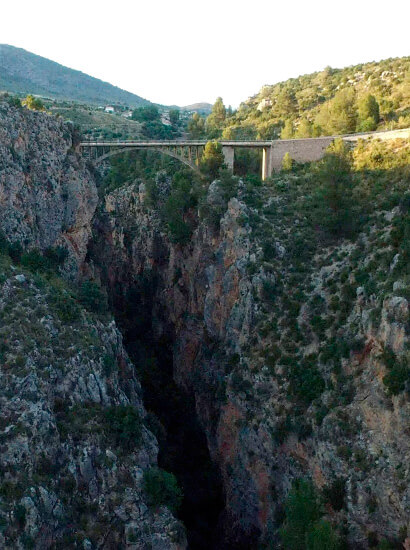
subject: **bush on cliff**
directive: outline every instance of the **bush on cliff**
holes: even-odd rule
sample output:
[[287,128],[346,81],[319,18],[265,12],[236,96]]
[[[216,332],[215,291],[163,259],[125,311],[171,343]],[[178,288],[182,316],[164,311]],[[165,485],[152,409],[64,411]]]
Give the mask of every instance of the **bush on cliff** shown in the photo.
[[92,312],[100,314],[104,314],[108,311],[108,307],[107,298],[105,294],[101,289],[95,282],[91,281],[84,281],[81,285],[78,295],[78,299],[81,304],[87,309]]
[[340,550],[340,542],[337,535],[328,521],[320,520],[310,529],[306,535],[306,542],[305,546],[306,550]]
[[22,103],[19,97],[11,95],[7,98],[7,102],[8,102],[10,106],[17,108],[21,108],[22,107]]
[[353,209],[353,199],[352,194],[353,182],[349,152],[342,140],[335,140],[334,144],[330,146],[323,160],[318,164],[317,175],[319,186],[313,198],[313,213],[314,221],[327,232],[334,237],[343,237],[350,236],[353,232],[355,228]]
[[1,230],[0,233],[0,254],[7,254],[8,252],[8,242],[3,232]]
[[177,512],[181,504],[183,496],[182,490],[179,487],[176,478],[173,474],[156,467],[144,471],[143,485],[149,505],[155,507],[163,505],[167,506],[173,513]]
[[314,487],[312,482],[308,480],[295,480],[285,503],[285,521],[283,526],[280,531],[280,534],[285,550],[338,550],[341,546],[337,535],[333,529],[330,523],[321,519],[322,513],[322,508]]
[[114,440],[115,444],[127,450],[131,450],[140,443],[142,435],[142,423],[141,418],[137,409],[129,404],[125,406],[118,406],[107,409],[105,413],[105,417],[107,430],[110,436]]
[[20,243],[21,242],[16,241],[16,242],[9,243],[8,248],[8,253],[13,262],[18,263],[20,262],[23,251],[23,249]]
[[197,205],[198,199],[198,190],[196,187],[193,176],[186,171],[176,172],[173,179],[171,191],[161,210],[161,216],[166,225],[167,231],[171,241],[175,243],[186,244],[189,240],[192,233],[192,229],[189,223],[184,219],[189,210]]
[[23,253],[21,257],[21,265],[34,272],[40,271],[53,271],[63,264],[68,255],[68,251],[62,247],[51,247],[47,249],[42,254],[38,249],[34,249],[28,252]]

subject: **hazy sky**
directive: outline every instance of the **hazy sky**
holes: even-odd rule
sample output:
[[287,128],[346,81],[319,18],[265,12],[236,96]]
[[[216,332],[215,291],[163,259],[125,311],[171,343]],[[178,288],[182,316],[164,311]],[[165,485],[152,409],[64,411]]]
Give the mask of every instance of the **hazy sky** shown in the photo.
[[235,106],[258,91],[263,84],[270,84],[329,66],[338,67],[391,57],[410,55],[410,0],[307,0],[303,1],[235,0],[148,0],[71,0],[67,2],[56,0],[2,0],[0,19],[0,42],[20,47],[109,82],[157,103],[184,105],[200,101],[213,102],[217,96],[222,96],[225,103]]

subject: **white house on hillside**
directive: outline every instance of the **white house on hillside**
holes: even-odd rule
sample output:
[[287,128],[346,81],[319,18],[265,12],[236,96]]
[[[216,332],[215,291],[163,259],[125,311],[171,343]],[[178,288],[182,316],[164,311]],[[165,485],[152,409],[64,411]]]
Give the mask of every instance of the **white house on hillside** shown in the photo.
[[272,106],[272,100],[268,98],[265,98],[261,100],[257,107],[257,110],[260,111],[269,106]]

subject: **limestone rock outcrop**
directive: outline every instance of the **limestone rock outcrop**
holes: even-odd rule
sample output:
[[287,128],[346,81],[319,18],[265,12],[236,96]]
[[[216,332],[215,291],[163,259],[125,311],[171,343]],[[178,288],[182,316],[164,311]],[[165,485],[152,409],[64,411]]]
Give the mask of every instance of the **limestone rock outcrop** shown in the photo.
[[90,234],[91,223],[98,199],[95,181],[81,158],[75,151],[77,136],[72,125],[54,117],[25,109],[15,109],[3,101],[0,106],[0,228],[12,242],[18,241],[25,248],[37,248],[41,250],[61,245],[69,251],[70,261],[66,263],[66,268],[74,277],[85,258]]

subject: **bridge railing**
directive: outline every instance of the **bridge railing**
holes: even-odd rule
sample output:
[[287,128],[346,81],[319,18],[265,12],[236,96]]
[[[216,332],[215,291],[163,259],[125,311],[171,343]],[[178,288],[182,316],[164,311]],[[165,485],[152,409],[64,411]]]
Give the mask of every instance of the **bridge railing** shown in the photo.
[[[348,140],[355,140],[361,138],[365,139],[369,137],[388,137],[388,135],[397,135],[397,137],[408,137],[410,134],[410,128],[403,129],[386,130],[371,132],[366,132],[329,136],[320,136],[316,138],[304,138],[284,140],[243,140],[245,139],[216,140],[223,145],[228,146],[232,145],[249,144],[255,144],[255,146],[268,146],[279,142],[299,142],[332,138],[333,139],[340,138]],[[149,139],[134,140],[114,139],[99,139],[85,138],[80,142],[80,146],[119,145],[123,144],[126,145],[148,144],[169,145],[203,146],[207,143],[208,139],[198,140],[177,139],[171,140]]]

